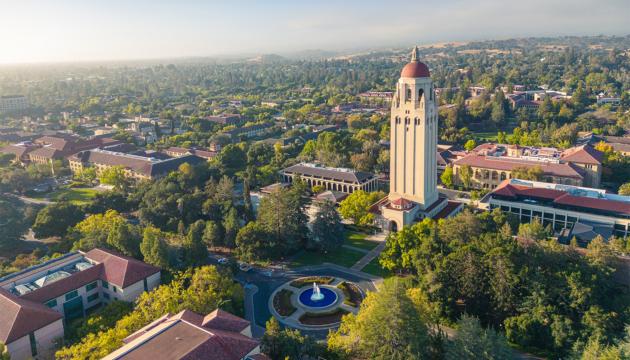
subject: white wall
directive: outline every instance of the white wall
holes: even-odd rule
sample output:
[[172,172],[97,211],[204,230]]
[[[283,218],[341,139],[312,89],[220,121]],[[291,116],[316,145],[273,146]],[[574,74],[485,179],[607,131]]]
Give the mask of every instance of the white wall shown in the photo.
[[[117,299],[123,301],[131,302],[138,298],[145,290],[144,285],[143,279],[123,289],[117,288],[117,292],[113,294],[112,288],[112,284],[110,284],[109,295]],[[147,278],[147,285],[149,291],[160,285],[161,279],[161,273],[159,272],[152,275]]]
[[[60,319],[44,327],[39,329],[34,332],[35,340],[37,344],[37,359],[52,359],[54,355],[54,341],[64,336],[63,320]],[[7,348],[12,360],[31,359],[32,357],[29,335],[27,335],[11,343],[7,344]]]

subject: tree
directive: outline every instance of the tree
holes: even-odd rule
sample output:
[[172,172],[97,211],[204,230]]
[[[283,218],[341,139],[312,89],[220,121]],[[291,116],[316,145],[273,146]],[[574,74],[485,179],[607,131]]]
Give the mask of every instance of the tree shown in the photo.
[[451,165],[448,165],[443,172],[440,177],[442,183],[445,187],[450,188],[452,187],[453,183],[453,169]]
[[629,196],[630,196],[630,183],[625,183],[620,186],[618,192],[620,195]]
[[531,167],[520,166],[522,167],[515,167],[511,172],[512,178],[524,180],[541,181],[544,173],[542,169],[539,165],[535,166]]
[[85,217],[84,213],[80,207],[68,202],[59,202],[48,205],[39,211],[32,228],[38,238],[45,238],[55,236],[64,236],[69,228],[75,225]]
[[273,360],[296,359],[313,358],[317,358],[322,351],[316,341],[311,337],[302,335],[299,330],[286,328],[282,330],[279,323],[274,316],[266,323],[265,332],[261,340],[261,352],[268,356]]
[[470,139],[464,144],[464,148],[468,151],[472,151],[476,146],[476,143],[474,139]]
[[125,169],[121,166],[113,166],[103,170],[99,178],[100,182],[104,184],[113,186],[115,189],[120,190],[125,189],[128,184],[128,181],[125,173]]
[[5,344],[1,342],[0,343],[0,360],[9,360],[11,359],[10,354],[9,354]]
[[466,164],[465,164],[461,166],[460,167],[458,173],[460,179],[464,188],[468,190],[471,186],[472,174],[472,170],[470,166]]
[[369,225],[373,222],[373,214],[369,213],[369,208],[376,202],[386,195],[381,192],[366,192],[362,190],[357,190],[350,194],[347,198],[340,202],[339,207],[339,212],[343,218],[352,220],[355,224],[364,226]]
[[363,302],[357,315],[351,314],[345,315],[339,328],[336,332],[329,333],[328,340],[329,350],[351,357],[371,359],[420,359],[427,358],[428,332],[426,325],[421,321],[421,316],[411,300],[407,295],[403,282],[396,277],[385,280],[378,292],[369,292]]
[[307,218],[304,209],[305,203],[303,197],[306,187],[302,181],[295,179],[290,191],[283,191],[277,189],[267,196],[262,199],[259,206],[257,222],[262,226],[270,237],[268,245],[273,249],[272,255],[280,256],[288,254],[300,248],[308,238]]
[[75,175],[75,177],[84,182],[88,184],[91,184],[96,180],[97,176],[96,169],[93,167],[84,167],[80,172]]
[[161,230],[149,225],[143,230],[143,238],[140,247],[141,254],[143,255],[144,262],[151,264],[160,268],[165,269],[169,267],[168,258],[168,249],[166,243],[166,234],[161,231]]
[[115,210],[109,210],[104,214],[96,214],[88,217],[75,225],[71,232],[71,236],[75,241],[72,248],[87,251],[97,247],[108,247],[119,251],[130,256],[137,256],[139,252],[140,237],[135,227],[127,222],[128,221]]
[[339,214],[336,209],[335,204],[330,201],[324,201],[316,204],[317,206],[317,210],[314,216],[314,219],[311,224],[311,228],[310,247],[317,249],[325,253],[333,251],[340,248],[344,240],[344,229]]
[[541,219],[535,218],[529,223],[523,223],[519,225],[518,236],[521,238],[532,241],[538,241],[547,239],[551,235],[549,230],[544,227],[541,222]]
[[185,237],[183,245],[185,254],[186,261],[191,265],[195,266],[203,263],[207,260],[208,254],[207,247],[203,240],[203,237],[205,224],[203,220],[198,220],[190,226],[187,236]]
[[248,262],[268,258],[272,256],[273,250],[276,244],[270,241],[270,236],[263,225],[255,221],[251,221],[245,226],[239,230],[236,239],[236,250],[239,258]]
[[224,245],[231,248],[234,247],[235,239],[240,227],[240,223],[237,210],[232,206],[227,213],[223,222],[224,238]]
[[457,323],[457,331],[454,336],[452,341],[447,344],[446,359],[459,360],[468,360],[485,359],[489,360],[512,359],[512,351],[508,346],[505,339],[499,334],[491,329],[484,329],[477,318],[464,314]]
[[224,231],[221,223],[211,220],[206,222],[203,236],[203,240],[205,244],[209,247],[215,247],[222,246],[224,237]]

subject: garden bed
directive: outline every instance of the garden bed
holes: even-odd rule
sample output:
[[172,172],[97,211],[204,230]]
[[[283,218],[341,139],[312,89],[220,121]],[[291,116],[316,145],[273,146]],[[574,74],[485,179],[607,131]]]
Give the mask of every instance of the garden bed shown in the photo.
[[334,277],[322,276],[310,276],[312,277],[307,277],[298,279],[290,283],[291,286],[296,288],[300,288],[307,285],[313,285],[311,284],[316,283],[319,285],[327,285],[331,283],[334,279]]
[[341,322],[341,318],[349,312],[339,308],[333,312],[324,314],[306,313],[301,316],[299,320],[302,324],[309,325],[325,325],[337,323]]
[[273,304],[274,308],[278,313],[280,315],[284,317],[289,316],[295,312],[296,308],[292,305],[291,301],[291,297],[293,293],[292,291],[285,289],[281,289],[275,296],[273,300]]
[[352,283],[346,282],[341,282],[337,287],[343,292],[344,296],[344,304],[354,307],[359,307],[363,299],[363,295],[357,285]]

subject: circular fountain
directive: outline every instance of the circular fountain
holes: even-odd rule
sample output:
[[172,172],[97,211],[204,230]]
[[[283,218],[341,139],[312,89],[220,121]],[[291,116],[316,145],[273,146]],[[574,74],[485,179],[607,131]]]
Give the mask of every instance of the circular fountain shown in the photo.
[[313,287],[305,290],[300,293],[298,299],[301,304],[306,307],[316,309],[320,309],[325,308],[333,304],[337,301],[338,297],[336,292],[326,287],[320,287],[314,282]]

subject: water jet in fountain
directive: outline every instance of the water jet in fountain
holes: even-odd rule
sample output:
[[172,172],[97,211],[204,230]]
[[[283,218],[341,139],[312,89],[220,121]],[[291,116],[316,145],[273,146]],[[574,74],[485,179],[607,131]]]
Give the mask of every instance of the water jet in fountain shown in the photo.
[[321,291],[318,285],[314,282],[313,285],[313,292],[310,298],[314,302],[322,300],[324,297],[324,296],[321,292]]

